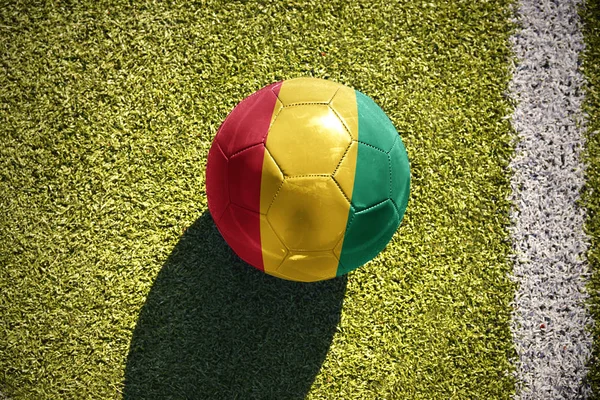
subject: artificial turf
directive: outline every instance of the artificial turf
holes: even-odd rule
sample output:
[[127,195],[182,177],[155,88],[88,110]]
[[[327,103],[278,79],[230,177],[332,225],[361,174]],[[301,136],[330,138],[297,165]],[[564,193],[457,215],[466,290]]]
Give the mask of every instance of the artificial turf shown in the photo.
[[[449,2],[323,1],[247,2],[58,1],[43,3],[11,1],[0,6],[0,208],[0,392],[12,398],[234,398],[370,399],[509,398],[515,387],[510,360],[514,356],[509,325],[513,287],[509,279],[508,160],[511,154],[510,103],[504,95],[509,81],[510,1],[480,2],[462,0]],[[204,178],[207,151],[218,126],[237,101],[270,82],[300,76],[313,76],[342,82],[372,97],[388,114],[401,134],[411,160],[412,192],[404,222],[386,250],[372,262],[341,279],[308,286],[261,275],[237,259],[219,237],[207,212]]]
[[[587,184],[583,196],[582,203],[587,209],[586,231],[590,238],[590,247],[587,256],[590,267],[591,277],[588,287],[590,296],[589,307],[594,321],[599,321],[600,315],[600,194],[597,190],[600,186],[600,0],[588,0],[581,9],[581,15],[583,22],[583,31],[586,48],[582,56],[582,67],[587,83],[584,110],[586,114],[586,144],[585,155]],[[588,381],[593,391],[593,398],[600,399],[600,325],[596,323],[590,327],[594,337],[592,358],[589,364]]]

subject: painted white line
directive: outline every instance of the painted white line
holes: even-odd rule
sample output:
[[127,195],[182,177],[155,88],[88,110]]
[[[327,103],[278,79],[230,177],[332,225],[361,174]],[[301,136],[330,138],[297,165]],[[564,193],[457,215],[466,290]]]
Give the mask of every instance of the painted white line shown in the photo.
[[590,242],[584,231],[585,212],[577,204],[584,181],[584,167],[579,158],[584,145],[582,105],[584,78],[579,70],[578,57],[584,46],[578,14],[579,0],[519,0],[517,12],[519,28],[511,39],[517,62],[510,89],[517,104],[513,117],[513,125],[519,137],[515,156],[511,163],[513,175],[511,183],[513,204],[511,235],[515,252],[514,278],[519,286],[515,295],[512,328],[517,354],[517,399],[581,399],[590,397],[590,388],[584,381],[587,372],[586,365],[591,353],[592,338],[585,326],[592,321],[584,303],[588,297],[584,288],[589,275],[585,254]]

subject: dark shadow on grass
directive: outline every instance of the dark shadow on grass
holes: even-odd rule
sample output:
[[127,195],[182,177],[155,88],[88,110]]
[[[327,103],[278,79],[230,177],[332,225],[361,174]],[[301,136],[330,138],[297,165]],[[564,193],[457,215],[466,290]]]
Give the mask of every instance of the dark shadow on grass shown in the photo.
[[160,272],[141,311],[132,339],[126,365],[124,399],[300,399],[305,397],[324,360],[340,317],[346,282],[346,278],[308,284],[284,281],[267,275],[250,267],[233,254],[216,229],[207,211],[184,234]]

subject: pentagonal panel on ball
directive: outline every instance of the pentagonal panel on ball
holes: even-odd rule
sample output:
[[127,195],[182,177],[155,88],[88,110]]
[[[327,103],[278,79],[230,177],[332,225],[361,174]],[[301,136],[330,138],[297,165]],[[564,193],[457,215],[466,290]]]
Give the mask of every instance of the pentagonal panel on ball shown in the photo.
[[355,179],[358,148],[358,142],[354,141],[347,150],[336,170],[333,177],[338,184],[345,195],[348,199],[352,199],[353,190]]
[[231,112],[220,127],[215,139],[221,147],[225,155],[229,157],[242,150],[251,146],[262,142],[267,133],[273,117],[282,106],[277,97],[276,92],[279,84],[272,84],[251,95],[240,102]]
[[228,180],[230,195],[230,201],[242,207],[256,212],[260,212],[261,179],[264,161],[264,157],[265,149],[263,144],[261,143],[236,154],[229,159],[228,166]]
[[284,106],[301,103],[328,103],[337,91],[342,85],[332,81],[314,78],[303,77],[284,81],[281,87],[278,96]]
[[[383,250],[394,234],[400,223],[400,219],[391,200],[387,200],[366,210],[359,212],[351,211],[351,222],[345,234],[342,245],[340,259],[340,268],[338,271],[338,276],[344,274],[364,264],[374,258],[377,254]],[[340,250],[336,248],[336,254]]]
[[333,110],[326,105],[308,104],[284,108],[278,115],[270,129],[265,145],[281,169],[286,176],[317,174],[331,175],[351,142],[351,137],[342,123]]
[[348,202],[335,183],[330,177],[301,177],[286,179],[267,214],[268,221],[289,250],[304,251],[320,251],[331,250],[337,243],[345,230],[349,208]]
[[343,86],[335,94],[329,105],[336,113],[345,126],[354,140],[359,140],[358,124],[359,122],[358,116],[358,112],[356,98],[356,91],[350,87]]
[[359,127],[359,140],[363,142],[387,152],[391,149],[398,135],[398,133],[390,119],[382,109],[369,97],[360,92],[356,91],[356,98],[358,111]]
[[260,210],[261,214],[266,214],[284,179],[282,172],[271,155],[268,150],[265,149],[265,151],[262,169],[262,176],[260,184]]
[[310,282],[319,281],[332,278],[336,276],[338,265],[338,260],[331,251],[315,252],[306,252],[292,251],[285,259],[273,275],[290,280],[306,282]]
[[357,163],[352,196],[352,204],[358,211],[368,208],[389,198],[390,186],[390,167],[388,155],[380,150],[366,144],[358,142],[358,148]]
[[264,272],[271,274],[273,274],[281,264],[287,255],[288,254],[288,250],[275,233],[272,228],[265,215],[260,215],[260,237],[262,252]]

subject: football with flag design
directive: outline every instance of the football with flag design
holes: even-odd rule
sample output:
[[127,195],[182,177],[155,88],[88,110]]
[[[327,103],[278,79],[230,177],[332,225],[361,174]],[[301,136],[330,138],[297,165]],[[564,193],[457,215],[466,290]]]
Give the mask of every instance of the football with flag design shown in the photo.
[[219,128],[208,156],[206,183],[209,210],[217,227],[226,241],[240,258],[265,273],[289,280],[302,281],[319,281],[342,275],[366,263],[383,250],[399,226],[408,203],[410,180],[408,155],[400,136],[383,110],[368,96],[342,84],[315,78],[297,78],[272,84],[252,94],[237,105]]

